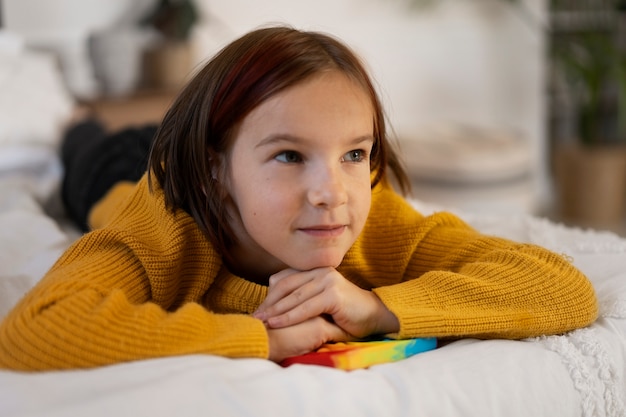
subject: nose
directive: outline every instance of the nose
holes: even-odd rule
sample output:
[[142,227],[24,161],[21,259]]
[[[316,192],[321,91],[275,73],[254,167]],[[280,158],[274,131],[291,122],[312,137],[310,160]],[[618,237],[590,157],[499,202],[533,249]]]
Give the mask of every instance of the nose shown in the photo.
[[332,208],[345,204],[347,201],[347,194],[345,180],[342,176],[341,167],[324,166],[310,172],[309,185],[307,195],[308,200],[311,205],[315,207]]

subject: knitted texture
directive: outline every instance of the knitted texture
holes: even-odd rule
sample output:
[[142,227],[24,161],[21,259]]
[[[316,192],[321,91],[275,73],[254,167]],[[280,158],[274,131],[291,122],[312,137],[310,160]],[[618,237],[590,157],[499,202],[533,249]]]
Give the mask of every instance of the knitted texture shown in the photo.
[[[42,279],[14,308],[0,325],[0,369],[39,370],[89,367],[163,356],[203,353],[235,357],[268,357],[268,335],[262,322],[250,316],[267,295],[267,288],[232,275],[191,217],[179,210],[175,214],[165,208],[162,191],[157,187],[150,193],[145,175],[135,188],[125,184],[109,193],[91,216],[92,226],[99,227],[73,244]],[[564,258],[537,246],[482,235],[448,212],[424,217],[392,190],[379,186],[373,191],[372,206],[365,229],[338,269],[346,278],[365,289],[372,289],[399,319],[400,331],[391,338],[445,337],[517,338],[560,333],[590,324],[598,315],[595,294],[590,282]]]

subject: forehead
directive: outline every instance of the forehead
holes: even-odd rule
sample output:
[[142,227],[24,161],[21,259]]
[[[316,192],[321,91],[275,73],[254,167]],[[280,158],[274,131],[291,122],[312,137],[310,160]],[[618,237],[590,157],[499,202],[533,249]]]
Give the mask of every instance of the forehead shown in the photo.
[[310,131],[313,135],[334,130],[348,134],[352,131],[359,135],[367,133],[372,134],[374,115],[374,110],[371,98],[366,90],[351,78],[338,71],[329,71],[309,78],[274,95],[252,110],[243,120],[240,127],[240,132],[253,129],[257,135],[266,130],[295,130],[304,133]]

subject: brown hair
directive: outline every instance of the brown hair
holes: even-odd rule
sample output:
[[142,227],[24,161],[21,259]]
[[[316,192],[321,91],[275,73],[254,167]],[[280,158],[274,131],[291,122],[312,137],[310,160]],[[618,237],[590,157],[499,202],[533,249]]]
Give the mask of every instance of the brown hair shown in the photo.
[[216,171],[225,170],[224,165],[238,126],[253,109],[274,95],[322,71],[338,70],[347,75],[365,90],[371,98],[374,111],[374,143],[371,155],[372,187],[386,178],[386,167],[390,168],[400,189],[406,193],[409,189],[408,178],[386,136],[384,115],[379,99],[363,65],[351,50],[334,38],[321,33],[300,31],[292,28],[279,26],[255,30],[230,43],[212,58],[190,81],[180,93],[165,116],[153,142],[149,163],[149,176],[154,175],[163,190],[167,206],[173,210],[182,209],[191,215],[219,252],[228,257],[228,249],[234,242],[234,235],[230,226],[227,208],[229,197],[226,190],[220,184]]

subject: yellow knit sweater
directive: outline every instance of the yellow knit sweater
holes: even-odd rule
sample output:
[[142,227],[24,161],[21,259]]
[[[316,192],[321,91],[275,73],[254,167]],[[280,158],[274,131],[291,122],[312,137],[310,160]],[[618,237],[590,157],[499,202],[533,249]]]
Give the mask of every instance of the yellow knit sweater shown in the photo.
[[[199,353],[238,357],[268,357],[268,337],[263,323],[250,315],[266,296],[267,288],[230,274],[215,251],[190,217],[181,211],[174,214],[165,209],[162,191],[150,193],[145,175],[136,187],[117,187],[105,198],[91,218],[92,224],[101,227],[79,239],[57,262],[39,283],[16,306],[0,326],[0,368],[20,370],[40,370],[91,367],[146,358]],[[451,214],[439,213],[426,217],[419,214],[401,197],[389,189],[378,187],[374,190],[371,213],[363,233],[347,254],[339,270],[345,277],[363,288],[372,289],[401,322],[398,338],[429,336],[442,337],[518,338],[562,332],[590,324],[597,317],[597,303],[591,283],[562,257],[536,246],[516,243],[480,234]]]

